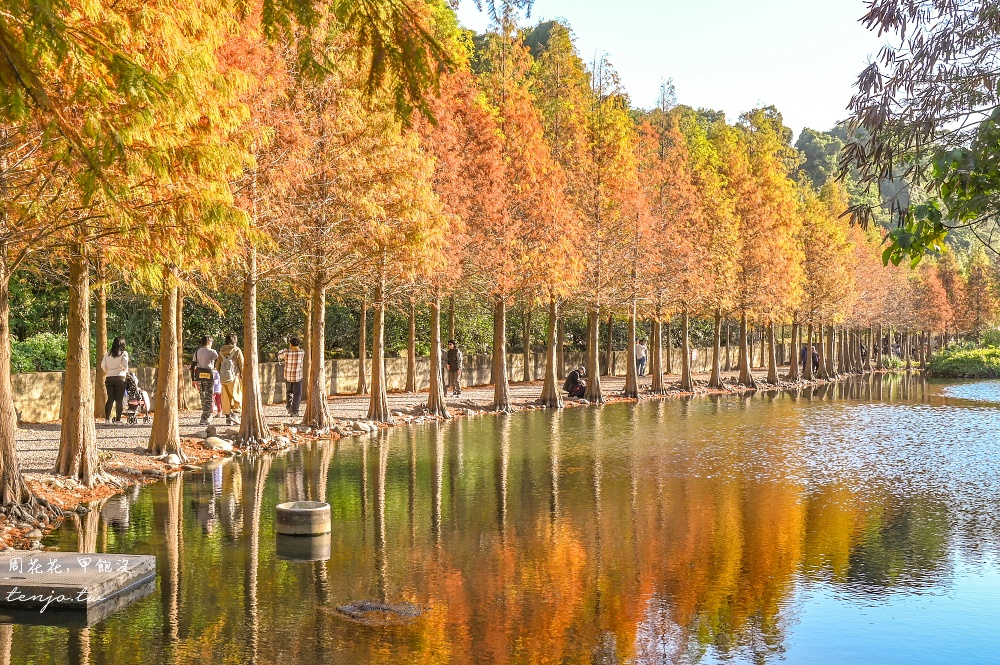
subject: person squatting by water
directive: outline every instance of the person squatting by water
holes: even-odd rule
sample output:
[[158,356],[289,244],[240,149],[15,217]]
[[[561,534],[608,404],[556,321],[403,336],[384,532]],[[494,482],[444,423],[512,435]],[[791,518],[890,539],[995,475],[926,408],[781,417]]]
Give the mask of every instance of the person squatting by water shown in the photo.
[[[117,424],[121,424],[121,415],[126,394],[126,378],[128,374],[129,357],[127,352],[125,339],[121,336],[116,336],[113,341],[111,349],[104,357],[101,362],[101,366],[106,374],[105,383],[107,398],[105,406],[105,420]],[[116,415],[113,421],[109,420],[113,405]]]
[[448,347],[446,356],[448,375],[448,384],[446,389],[451,388],[453,397],[461,395],[461,371],[463,367],[463,355],[461,351],[457,346],[456,341],[453,339],[447,342]]
[[289,348],[279,351],[278,356],[279,363],[283,363],[283,374],[286,387],[286,409],[289,415],[298,417],[301,403],[303,374],[303,368],[305,352],[299,348],[300,341],[298,337],[294,336],[289,339]]
[[194,354],[191,370],[192,374],[192,384],[199,388],[200,401],[202,410],[200,424],[207,425],[212,415],[214,398],[214,381],[213,372],[218,354],[212,347],[214,338],[206,335],[201,340],[202,346]]
[[586,389],[586,383],[583,379],[586,375],[586,370],[583,365],[570,372],[565,381],[562,389],[571,397],[580,398],[584,396]]
[[220,376],[222,390],[221,401],[221,411],[226,416],[226,425],[239,424],[238,416],[241,412],[242,400],[242,375],[244,359],[242,351],[237,345],[235,334],[226,334],[224,346],[219,350],[219,360],[218,369]]

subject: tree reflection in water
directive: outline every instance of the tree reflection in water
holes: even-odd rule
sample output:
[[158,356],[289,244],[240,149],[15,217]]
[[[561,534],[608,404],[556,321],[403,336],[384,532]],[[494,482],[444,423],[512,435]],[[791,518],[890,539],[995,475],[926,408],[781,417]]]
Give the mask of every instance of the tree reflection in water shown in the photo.
[[[949,503],[949,488],[907,484],[858,459],[879,459],[887,444],[869,435],[871,423],[905,434],[912,423],[898,410],[948,402],[918,375],[881,375],[790,393],[610,405],[454,421],[305,446],[282,457],[244,459],[187,478],[154,484],[133,501],[127,523],[108,530],[111,512],[98,510],[62,530],[53,544],[68,548],[157,553],[160,594],[141,600],[87,633],[54,628],[0,627],[0,662],[64,662],[67,651],[90,663],[251,662],[624,662],[771,661],[783,655],[793,633],[800,588],[811,585],[890,604],[896,592],[946,583],[951,578],[956,538],[996,548],[995,531],[962,527],[959,521],[980,519],[991,509],[988,502],[958,512]],[[330,501],[334,527],[330,561],[302,563],[279,560],[274,553],[273,506],[287,496]],[[411,624],[378,629],[343,620],[334,608],[362,598],[426,605],[427,613]],[[946,432],[956,412],[940,411]]]

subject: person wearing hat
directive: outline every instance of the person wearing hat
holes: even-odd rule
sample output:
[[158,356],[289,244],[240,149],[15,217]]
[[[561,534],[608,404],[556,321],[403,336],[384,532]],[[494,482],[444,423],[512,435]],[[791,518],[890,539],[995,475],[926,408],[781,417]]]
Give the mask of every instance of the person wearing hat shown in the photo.
[[446,362],[448,373],[448,388],[452,389],[452,395],[457,397],[461,395],[461,373],[463,362],[463,354],[457,346],[456,341],[453,339],[448,341],[447,346]]
[[581,365],[576,369],[570,372],[565,381],[562,389],[567,392],[570,397],[579,398],[584,396],[586,389],[586,383],[583,378],[587,375],[585,367]]

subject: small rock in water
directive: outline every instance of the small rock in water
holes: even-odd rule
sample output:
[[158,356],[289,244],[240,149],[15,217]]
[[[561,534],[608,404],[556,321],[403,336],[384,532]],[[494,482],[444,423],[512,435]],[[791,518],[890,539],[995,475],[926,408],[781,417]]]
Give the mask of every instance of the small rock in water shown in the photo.
[[40,540],[43,536],[42,532],[38,528],[28,531],[25,535],[26,538],[32,540]]
[[75,509],[76,514],[83,515],[88,513],[92,510],[90,508],[82,504]]
[[177,454],[171,454],[166,457],[165,462],[171,466],[175,466],[180,464],[180,460]]
[[581,399],[578,400],[578,403],[582,405],[586,405],[590,404],[589,400],[581,398]]
[[286,447],[290,445],[290,438],[283,436],[275,436],[275,442],[278,446],[282,447]]
[[293,436],[298,433],[298,429],[295,427],[290,426],[289,428],[288,426],[288,431],[291,436]]
[[199,466],[191,464],[184,464],[182,467],[183,470],[188,471],[197,471],[201,469]]

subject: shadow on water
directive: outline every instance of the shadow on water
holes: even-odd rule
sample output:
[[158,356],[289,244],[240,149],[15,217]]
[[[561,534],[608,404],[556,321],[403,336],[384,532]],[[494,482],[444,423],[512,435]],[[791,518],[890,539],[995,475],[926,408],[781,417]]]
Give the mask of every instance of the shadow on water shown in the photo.
[[[159,591],[89,629],[0,625],[0,662],[72,663],[293,662],[640,662],[761,662],[826,653],[837,643],[834,632],[809,639],[814,596],[830,593],[836,608],[883,606],[906,613],[905,599],[916,593],[945,594],[965,576],[992,570],[1000,537],[991,509],[1000,484],[1000,453],[990,433],[1000,427],[1000,387],[926,381],[919,376],[888,373],[789,391],[530,412],[509,417],[462,419],[300,447],[282,456],[246,459],[207,466],[185,482],[169,479],[127,496],[114,497],[56,533],[49,544],[67,550],[157,554]],[[291,500],[328,500],[333,527],[328,561],[287,561],[275,555],[274,505]],[[373,625],[348,618],[336,608],[358,601],[424,608],[411,622]],[[912,649],[926,637],[916,630],[902,636]],[[882,643],[874,653],[891,653],[895,645]]]

